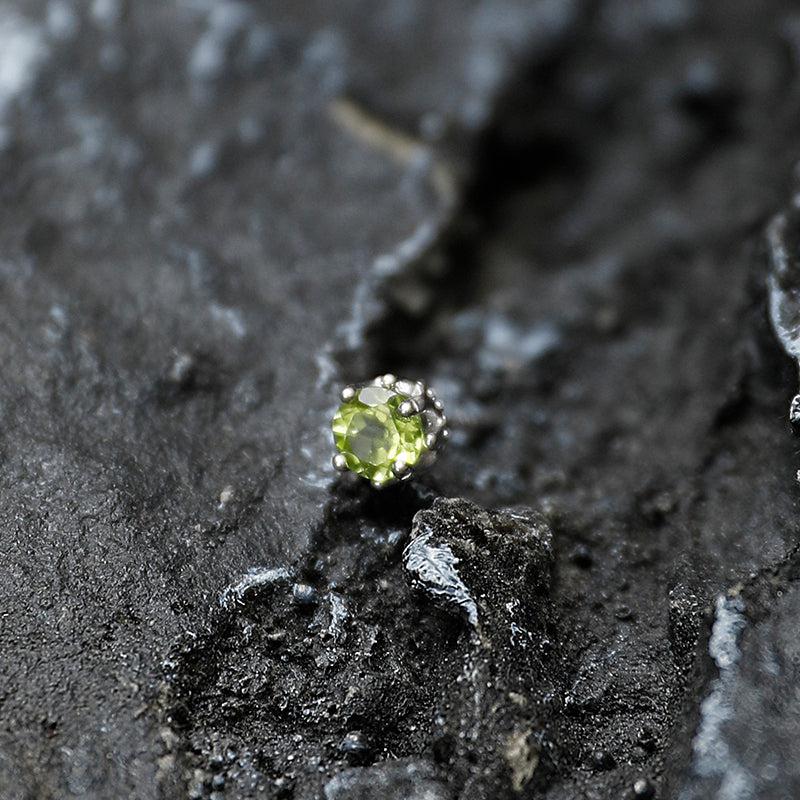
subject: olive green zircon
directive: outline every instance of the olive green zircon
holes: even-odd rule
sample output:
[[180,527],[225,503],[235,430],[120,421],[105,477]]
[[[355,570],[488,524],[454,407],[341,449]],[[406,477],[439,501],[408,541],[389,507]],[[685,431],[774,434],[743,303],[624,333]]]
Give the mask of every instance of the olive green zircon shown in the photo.
[[426,449],[422,421],[419,415],[404,418],[396,411],[404,398],[385,388],[368,386],[360,389],[354,398],[343,403],[334,416],[332,426],[336,447],[344,455],[348,469],[368,479],[379,486],[393,479],[392,466],[399,461],[412,467]]

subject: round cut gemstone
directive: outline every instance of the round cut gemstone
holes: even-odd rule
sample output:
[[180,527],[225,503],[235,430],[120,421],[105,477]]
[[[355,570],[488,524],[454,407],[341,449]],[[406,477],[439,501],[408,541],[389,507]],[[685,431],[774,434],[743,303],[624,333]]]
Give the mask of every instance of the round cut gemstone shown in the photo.
[[413,466],[426,449],[422,420],[418,414],[403,418],[398,412],[398,407],[405,398],[397,395],[394,391],[380,387],[369,386],[359,390],[354,398],[343,403],[334,416],[332,426],[336,447],[344,455],[349,469],[379,485],[393,479],[392,466],[397,463]]

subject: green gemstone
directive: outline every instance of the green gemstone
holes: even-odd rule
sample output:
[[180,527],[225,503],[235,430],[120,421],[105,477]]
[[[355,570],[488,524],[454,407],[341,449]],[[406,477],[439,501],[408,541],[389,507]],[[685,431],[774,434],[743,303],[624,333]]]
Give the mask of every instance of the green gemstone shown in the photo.
[[369,386],[360,389],[353,399],[343,403],[334,415],[332,426],[336,447],[345,457],[348,468],[378,485],[384,484],[393,479],[392,466],[400,460],[412,467],[426,449],[422,421],[419,415],[403,418],[396,410],[404,398],[385,388]]

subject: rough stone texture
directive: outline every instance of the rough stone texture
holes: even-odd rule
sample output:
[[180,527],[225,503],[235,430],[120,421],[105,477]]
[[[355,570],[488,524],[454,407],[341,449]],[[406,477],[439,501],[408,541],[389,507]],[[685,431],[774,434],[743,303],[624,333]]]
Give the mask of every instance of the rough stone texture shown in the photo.
[[[296,3],[29,0],[0,3],[0,428],[0,795],[3,799],[323,797],[772,799],[797,795],[797,450],[785,421],[797,375],[766,324],[770,304],[779,340],[793,356],[794,278],[781,275],[779,244],[797,241],[795,166],[800,155],[800,15],[791,0],[583,0]],[[374,494],[331,473],[328,422],[339,384],[387,371],[427,378],[445,401],[454,431],[449,454],[424,483]],[[455,572],[465,614],[404,565],[416,539],[426,534]]]
[[[346,786],[357,785],[361,796],[384,797],[389,783],[397,794],[418,773],[438,785],[446,775],[458,796],[480,798],[502,788],[527,785],[540,759],[537,720],[554,678],[563,672],[547,630],[552,613],[547,601],[552,560],[551,535],[544,521],[526,513],[487,513],[464,500],[435,500],[433,508],[416,514],[409,551],[420,538],[429,537],[458,556],[448,569],[480,611],[473,626],[457,606],[437,606],[412,589],[419,576],[397,556],[405,535],[402,529],[381,538],[363,520],[363,495],[336,509],[326,525],[325,541],[316,543],[319,562],[302,568],[307,580],[329,583],[317,603],[298,606],[290,573],[275,570],[250,575],[245,586],[226,596],[208,631],[184,646],[170,666],[170,683],[162,700],[170,723],[190,742],[190,754],[175,748],[170,752],[198,782],[208,786],[216,774],[234,795],[249,796],[259,786],[277,792],[285,785],[299,797],[344,796]],[[421,754],[432,760],[402,771],[385,760]],[[346,777],[324,780],[349,763],[381,762],[377,768],[360,766]],[[413,497],[399,501],[405,509]]]

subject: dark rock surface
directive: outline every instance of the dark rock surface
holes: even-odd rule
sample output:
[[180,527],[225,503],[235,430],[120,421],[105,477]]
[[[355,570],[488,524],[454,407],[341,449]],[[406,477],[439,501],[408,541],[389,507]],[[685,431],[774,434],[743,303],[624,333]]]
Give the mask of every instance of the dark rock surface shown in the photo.
[[[276,792],[284,785],[298,797],[344,797],[349,790],[358,796],[383,797],[392,783],[398,797],[410,774],[386,760],[426,754],[428,762],[415,761],[412,774],[429,774],[437,786],[448,776],[447,796],[485,797],[502,788],[526,787],[543,757],[539,718],[548,705],[554,680],[563,672],[550,628],[553,615],[548,596],[553,553],[550,532],[544,520],[528,513],[488,513],[463,500],[440,500],[416,515],[405,561],[397,556],[408,534],[400,530],[382,537],[363,518],[363,499],[355,498],[334,511],[315,550],[320,562],[303,567],[307,575],[328,581],[328,591],[316,608],[297,606],[289,573],[275,570],[250,574],[240,589],[226,596],[208,631],[185,645],[170,666],[170,682],[162,701],[171,724],[182,731],[191,751],[174,748],[170,756],[205,786],[218,774],[234,796]],[[473,608],[468,614],[448,597],[442,606],[427,601],[427,583],[420,584],[415,546],[425,540],[427,561],[435,571],[445,550],[449,553],[444,570]],[[360,764],[344,777],[325,782],[328,776],[349,764]],[[415,499],[399,498],[402,508]]]
[[[797,447],[785,421],[796,382],[797,330],[795,170],[800,154],[800,13],[790,0],[579,0],[296,3],[29,0],[0,4],[0,627],[0,798],[477,798],[769,800],[797,795]],[[388,370],[429,379],[445,401],[454,428],[450,451],[426,482],[377,494],[331,475],[327,424],[339,384]]]

